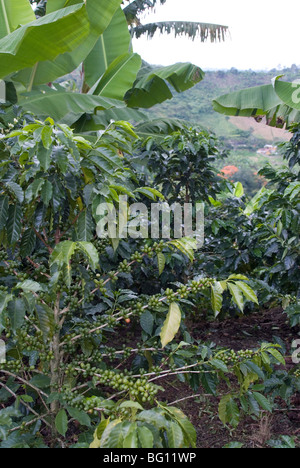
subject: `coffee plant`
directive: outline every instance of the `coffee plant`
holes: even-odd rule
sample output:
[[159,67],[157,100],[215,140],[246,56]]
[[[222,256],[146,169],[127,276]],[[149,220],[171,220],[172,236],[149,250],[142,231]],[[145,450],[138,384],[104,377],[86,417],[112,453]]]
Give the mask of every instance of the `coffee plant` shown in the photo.
[[[121,194],[137,201],[146,195],[152,200],[162,196],[158,190],[138,185],[135,173],[131,168],[130,157],[135,150],[137,137],[132,126],[125,122],[115,122],[96,136],[77,136],[67,126],[54,123],[50,118],[40,122],[31,115],[16,115],[14,124],[2,129],[1,158],[0,233],[1,238],[0,287],[0,332],[6,348],[6,361],[0,364],[0,398],[3,405],[0,411],[0,447],[35,448],[49,447],[133,448],[196,447],[196,431],[184,414],[172,404],[161,403],[164,379],[175,378],[190,385],[192,391],[197,392],[200,386],[213,396],[217,396],[221,382],[228,386],[228,393],[221,398],[219,414],[224,424],[236,427],[243,413],[258,417],[262,410],[272,410],[272,402],[260,393],[263,383],[284,360],[277,345],[264,343],[259,349],[236,352],[197,342],[188,331],[185,320],[201,299],[209,297],[216,318],[220,314],[224,295],[228,294],[233,303],[242,313],[246,303],[257,303],[257,297],[244,274],[232,274],[221,280],[213,276],[191,274],[184,282],[170,283],[158,292],[150,295],[140,291],[140,271],[152,268],[159,277],[168,267],[167,259],[174,254],[192,263],[194,257],[195,242],[191,239],[136,241],[136,250],[133,240],[97,238],[98,208],[103,201],[118,207]],[[127,331],[134,326],[134,339]]]

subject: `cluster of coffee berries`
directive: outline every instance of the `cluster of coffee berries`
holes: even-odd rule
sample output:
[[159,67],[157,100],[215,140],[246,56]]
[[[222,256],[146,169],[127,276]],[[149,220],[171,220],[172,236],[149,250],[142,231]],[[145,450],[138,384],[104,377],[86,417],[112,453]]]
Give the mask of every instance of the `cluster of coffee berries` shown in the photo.
[[294,371],[294,375],[298,380],[300,377],[300,368],[299,368]]
[[148,301],[148,304],[149,308],[155,309],[160,306],[161,302],[161,300],[160,302],[161,296],[159,295],[155,295],[151,297],[150,297]]
[[6,251],[1,250],[0,253],[0,261],[6,261],[8,259],[8,255]]
[[15,360],[9,360],[3,363],[0,363],[0,370],[6,370],[17,374],[18,373],[20,372],[23,366],[23,364],[21,360],[17,360],[17,359]]
[[191,292],[195,294],[196,293],[203,289],[205,287],[203,283],[203,280],[192,280],[189,284],[189,285]]
[[119,265],[118,268],[119,272],[123,273],[127,273],[127,274],[131,272],[132,271],[132,267],[129,265],[127,260],[123,260]]
[[131,256],[131,260],[136,262],[138,263],[142,263],[143,259],[143,255],[138,251],[134,253]]
[[177,294],[171,289],[169,287],[167,290],[166,288],[165,294],[168,303],[172,303],[176,301]]
[[146,254],[149,258],[151,258],[155,255],[154,254],[152,247],[150,246],[144,245],[146,246],[143,246],[141,250],[142,252],[142,253]]
[[234,350],[225,350],[219,353],[218,354],[217,358],[225,363],[223,364],[230,365],[234,365],[238,363],[239,363],[240,360],[238,356]]
[[177,294],[178,292],[179,297],[183,299],[188,297],[189,293],[189,289],[187,285],[184,285],[180,286],[177,290]]
[[43,334],[41,331],[37,331],[36,330],[35,335],[30,334],[30,332],[26,326],[25,328],[24,328],[18,332],[18,347],[23,350],[30,351],[34,351],[45,352],[45,344],[43,338]]
[[238,351],[237,355],[243,360],[252,359],[255,355],[256,354],[255,351],[248,349],[244,350],[242,350]]
[[108,274],[108,276],[110,280],[112,283],[116,283],[118,281],[118,277],[115,271],[110,271]]
[[101,276],[98,272],[96,275],[96,279],[94,279],[94,282],[95,284],[98,288],[101,293],[105,296],[106,296],[107,290],[105,284],[105,280],[103,279],[97,279]]
[[138,399],[144,403],[149,401],[153,401],[153,399],[158,392],[158,390],[156,386],[148,382],[147,378],[140,378],[134,379],[128,375],[115,373],[112,369],[102,372],[102,376],[96,380],[100,383],[109,386],[115,390],[119,391],[123,391],[130,394],[133,399]]
[[100,255],[105,253],[105,251],[106,247],[110,246],[110,241],[107,237],[107,239],[97,239],[94,241],[94,245]]
[[131,311],[132,315],[139,316],[141,316],[143,314],[144,310],[144,306],[142,302],[139,301],[134,304],[134,305],[131,309]]
[[154,243],[152,249],[153,247],[153,249],[157,254],[162,252],[164,248],[165,244],[166,243],[162,240],[159,242]]
[[19,266],[19,263],[15,261],[9,261],[8,264],[8,266],[6,266],[6,273],[8,273],[10,275],[14,275],[16,273]]
[[22,272],[23,273],[17,272],[17,277],[20,282],[23,282],[28,279],[29,276],[26,273]]

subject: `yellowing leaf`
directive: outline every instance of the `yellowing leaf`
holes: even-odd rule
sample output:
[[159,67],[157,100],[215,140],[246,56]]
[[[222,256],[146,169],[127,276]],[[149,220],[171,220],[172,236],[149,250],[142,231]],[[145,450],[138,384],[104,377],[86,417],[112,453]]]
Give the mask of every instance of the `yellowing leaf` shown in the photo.
[[180,327],[181,321],[181,311],[177,303],[172,303],[170,306],[168,314],[160,334],[163,349],[168,343],[169,343],[173,340],[178,331]]

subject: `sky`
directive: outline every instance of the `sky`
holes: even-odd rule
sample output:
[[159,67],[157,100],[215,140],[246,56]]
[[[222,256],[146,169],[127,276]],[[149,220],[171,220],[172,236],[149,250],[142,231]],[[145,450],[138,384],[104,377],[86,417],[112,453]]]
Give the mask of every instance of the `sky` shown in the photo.
[[176,20],[193,21],[222,24],[229,26],[230,34],[225,43],[201,43],[199,39],[194,41],[183,38],[175,38],[171,36],[162,36],[158,32],[152,40],[142,38],[134,41],[134,50],[142,56],[144,60],[152,64],[163,65],[168,65],[178,62],[191,62],[206,70],[211,69],[229,69],[233,67],[243,70],[268,70],[293,64],[300,65],[299,40],[299,27],[300,5],[299,0],[190,0],[167,0],[167,4],[157,6],[155,11],[142,18],[143,23],[155,21]]

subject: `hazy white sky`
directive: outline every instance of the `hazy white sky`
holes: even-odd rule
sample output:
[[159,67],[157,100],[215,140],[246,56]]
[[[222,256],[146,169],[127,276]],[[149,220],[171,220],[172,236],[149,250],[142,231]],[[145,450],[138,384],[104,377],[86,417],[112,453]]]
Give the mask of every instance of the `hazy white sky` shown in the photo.
[[143,59],[154,64],[168,65],[176,62],[189,61],[203,68],[226,69],[233,67],[240,69],[271,69],[279,66],[289,66],[295,63],[300,66],[299,39],[299,28],[300,6],[299,0],[250,0],[246,1],[238,0],[168,0],[164,6],[158,6],[155,12],[148,15],[143,19],[144,23],[155,21],[174,20],[196,21],[228,25],[230,29],[230,36],[225,43],[220,44],[202,43],[197,39],[193,42],[184,38],[175,39],[170,36],[161,37],[159,32],[151,41],[144,38],[134,41],[134,50],[142,55]]

